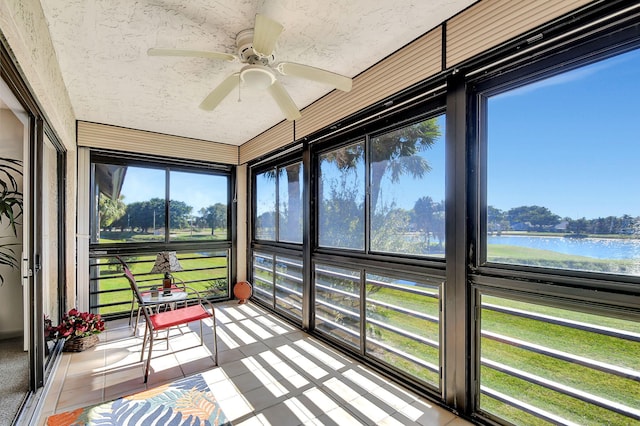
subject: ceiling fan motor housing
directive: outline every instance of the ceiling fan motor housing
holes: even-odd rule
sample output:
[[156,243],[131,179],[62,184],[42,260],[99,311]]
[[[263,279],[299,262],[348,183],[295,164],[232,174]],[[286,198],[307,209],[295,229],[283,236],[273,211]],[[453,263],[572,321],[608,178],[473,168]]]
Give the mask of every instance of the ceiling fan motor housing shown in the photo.
[[275,61],[275,56],[273,53],[267,57],[257,54],[253,47],[254,29],[252,28],[240,31],[236,36],[237,55],[242,63],[246,63],[254,65],[263,65],[267,66]]

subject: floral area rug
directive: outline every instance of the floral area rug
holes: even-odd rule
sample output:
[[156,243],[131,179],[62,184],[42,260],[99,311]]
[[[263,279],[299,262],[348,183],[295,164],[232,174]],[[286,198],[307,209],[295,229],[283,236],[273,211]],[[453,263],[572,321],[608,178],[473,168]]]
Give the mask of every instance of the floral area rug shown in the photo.
[[159,425],[200,426],[231,425],[222,411],[204,379],[199,375],[195,375],[139,393],[117,399],[112,401],[49,416],[47,420],[47,426],[106,425]]

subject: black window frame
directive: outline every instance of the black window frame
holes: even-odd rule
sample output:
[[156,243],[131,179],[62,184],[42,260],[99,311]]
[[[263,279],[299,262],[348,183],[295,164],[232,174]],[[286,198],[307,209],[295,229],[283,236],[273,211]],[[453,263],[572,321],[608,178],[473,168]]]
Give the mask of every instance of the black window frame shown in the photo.
[[[370,147],[371,139],[389,132],[446,114],[446,97],[444,93],[436,90],[433,96],[426,100],[418,101],[410,107],[393,114],[368,122],[364,125],[339,133],[334,137],[312,145],[311,153],[313,170],[317,177],[319,173],[319,157],[323,154],[362,141],[364,145],[365,204],[364,219],[364,250],[322,246],[319,245],[319,227],[315,226],[314,242],[313,249],[314,253],[330,255],[336,253],[350,257],[366,259],[377,259],[381,261],[396,260],[400,262],[407,262],[440,268],[444,267],[445,259],[432,256],[422,256],[411,254],[384,252],[371,249],[371,212],[369,187],[370,183]],[[315,199],[319,200],[319,187],[317,179],[312,189]],[[315,209],[314,214],[314,223],[319,224],[319,209]],[[441,142],[446,143],[445,138]]]
[[[599,16],[584,27],[574,31],[568,39],[561,36],[557,41],[544,43],[538,48],[533,48],[526,54],[481,67],[482,72],[474,72],[465,79],[468,124],[466,130],[468,169],[466,178],[469,185],[466,216],[474,219],[469,222],[467,252],[470,316],[467,320],[471,340],[469,348],[468,409],[472,416],[499,423],[502,419],[495,418],[480,409],[480,298],[489,295],[551,307],[633,321],[640,319],[639,303],[640,295],[640,277],[636,276],[491,262],[487,262],[487,143],[486,98],[519,87],[636,49],[640,49],[640,29],[637,24],[640,14],[636,10],[629,15],[613,13],[605,18]],[[585,22],[575,22],[581,26]]]
[[[226,296],[212,296],[211,300],[227,300],[233,296],[231,283],[235,282],[237,274],[237,219],[237,207],[235,198],[236,170],[235,166],[172,158],[161,157],[101,149],[92,149],[90,153],[91,170],[96,162],[116,165],[142,167],[163,170],[165,171],[165,216],[168,221],[168,200],[169,182],[168,177],[171,171],[177,171],[193,173],[204,173],[227,176],[227,238],[223,240],[205,240],[171,241],[167,232],[163,241],[103,243],[89,242],[89,261],[102,259],[107,265],[119,264],[112,256],[149,256],[161,251],[176,251],[179,256],[183,253],[201,252],[224,253],[226,260]],[[100,304],[98,295],[105,292],[99,288],[99,280],[89,278],[90,308],[98,313],[98,309],[115,305],[122,305],[122,303]],[[93,228],[97,210],[95,193],[94,176],[90,178],[90,224]],[[118,311],[120,312],[104,314],[105,318],[113,319],[122,317],[130,312]],[[126,292],[126,289],[119,288],[108,292]]]
[[[424,389],[391,370],[378,365],[384,374],[423,393],[428,394],[457,412],[484,423],[498,424],[501,420],[491,419],[479,411],[479,323],[481,295],[488,294],[573,310],[586,311],[623,319],[640,320],[640,287],[633,277],[602,275],[572,271],[547,270],[540,268],[487,264],[481,260],[482,235],[480,224],[486,222],[486,189],[482,184],[482,169],[478,161],[482,148],[480,142],[482,126],[477,95],[480,87],[502,89],[538,78],[545,72],[577,64],[570,59],[580,55],[587,59],[594,54],[613,54],[640,39],[639,8],[622,1],[592,3],[574,10],[559,18],[545,23],[448,69],[445,61],[440,74],[388,99],[381,101],[302,139],[312,148],[302,154],[311,156],[309,174],[313,177],[317,169],[317,153],[357,140],[360,135],[411,117],[425,99],[415,94],[446,82],[446,88],[436,95],[444,96],[447,116],[446,153],[447,251],[443,262],[317,247],[316,218],[310,218],[310,248],[306,251],[304,260],[310,267],[305,276],[313,283],[315,262],[399,270],[444,277],[442,339],[442,388],[439,395]],[[368,359],[313,330],[314,312],[312,308],[307,313],[310,325],[303,328],[357,358],[369,363]],[[317,183],[311,178],[311,205],[317,197]],[[403,105],[393,112],[388,112],[397,105]],[[277,161],[275,153],[267,158]],[[446,24],[442,35],[446,41]]]
[[497,67],[480,78],[471,81],[468,101],[472,110],[477,114],[475,131],[477,138],[472,144],[471,152],[476,165],[473,177],[478,183],[477,187],[478,221],[473,237],[477,243],[477,249],[472,260],[474,269],[477,273],[519,278],[530,277],[535,280],[550,279],[555,282],[576,286],[615,290],[629,290],[629,283],[640,284],[640,276],[624,275],[605,273],[497,263],[486,260],[487,233],[487,162],[486,101],[491,96],[533,83],[572,70],[636,49],[640,49],[640,32],[636,26],[623,24],[618,28],[600,36],[577,41],[572,45],[563,45],[555,50],[537,58],[524,66],[518,63],[512,64],[508,67]]
[[[304,201],[309,199],[308,190],[308,162],[305,158],[305,146],[296,144],[292,147],[263,161],[258,161],[248,166],[249,179],[247,179],[249,194],[247,203],[249,220],[247,240],[248,253],[247,258],[247,276],[250,281],[255,282],[253,255],[257,252],[262,255],[270,256],[273,260],[273,265],[275,269],[275,259],[279,256],[302,259],[302,319],[279,307],[277,301],[277,292],[276,273],[272,277],[272,294],[269,302],[256,298],[251,299],[276,312],[296,326],[308,329],[308,323],[306,319],[308,315],[308,282],[305,261],[308,244],[305,235],[308,224],[309,203]],[[279,170],[296,163],[300,163],[303,169],[303,179],[301,183],[302,197],[302,242],[280,241],[279,226],[280,215],[279,194]],[[276,170],[275,203],[275,222],[276,228],[274,240],[256,239],[256,226],[257,176],[270,170]]]
[[[438,398],[444,390],[442,375],[439,386],[429,385],[381,361],[345,346],[325,334],[315,331],[314,271],[316,263],[326,263],[378,272],[395,277],[407,276],[417,278],[427,276],[440,281],[443,295],[446,278],[446,259],[405,254],[350,250],[319,247],[317,230],[318,218],[318,159],[320,154],[360,140],[384,133],[442,115],[446,115],[446,94],[444,90],[444,76],[439,76],[403,96],[410,100],[390,112],[375,115],[352,126],[332,126],[327,134],[310,135],[296,142],[293,146],[267,158],[258,159],[248,167],[249,176],[248,183],[249,196],[248,217],[251,222],[248,236],[247,277],[253,281],[253,252],[274,256],[294,256],[299,252],[303,262],[303,290],[302,321],[289,315],[276,306],[274,282],[273,291],[274,297],[268,303],[261,299],[252,299],[258,304],[266,307],[286,320],[326,341],[336,345],[353,356],[380,368],[400,382],[415,388],[423,387],[427,393]],[[302,245],[276,241],[255,239],[255,231],[256,175],[276,166],[283,167],[302,160],[304,167],[306,197],[304,219]],[[444,332],[443,299],[440,303],[441,316],[440,337],[444,343]],[[446,361],[442,351],[440,356],[441,372],[445,367]],[[442,138],[445,145],[449,143],[448,138]]]
[[[304,241],[299,242],[285,241],[280,240],[280,219],[279,186],[280,182],[279,171],[293,164],[300,163],[304,175],[306,166],[303,159],[301,150],[297,149],[283,157],[277,158],[255,166],[251,167],[250,194],[251,205],[250,215],[250,219],[251,244],[265,245],[267,246],[272,245],[286,247],[290,249],[296,249],[300,250]],[[265,239],[260,239],[256,237],[256,225],[257,221],[255,208],[257,200],[257,176],[270,170],[274,170],[276,182],[275,189],[275,212],[274,216],[275,226],[275,237],[273,240]],[[303,222],[308,209],[304,202],[302,208]],[[306,190],[303,177],[301,184],[302,191]],[[301,195],[304,201],[304,191]],[[304,235],[304,226],[302,232]]]
[[[113,243],[109,244],[93,242],[93,235],[90,236],[90,250],[114,250],[122,249],[155,248],[162,250],[171,248],[187,250],[205,246],[209,248],[222,249],[230,248],[232,243],[235,239],[235,202],[233,198],[235,184],[235,168],[231,166],[170,158],[147,156],[104,150],[92,150],[90,154],[90,162],[92,170],[95,163],[102,163],[116,165],[146,168],[165,171],[165,235],[163,241],[152,241],[141,243]],[[222,176],[227,176],[227,238],[223,240],[193,241],[171,241],[168,223],[170,221],[169,210],[170,185],[169,176],[171,172],[181,172]],[[97,210],[94,178],[92,174],[91,183],[90,230],[94,231]]]

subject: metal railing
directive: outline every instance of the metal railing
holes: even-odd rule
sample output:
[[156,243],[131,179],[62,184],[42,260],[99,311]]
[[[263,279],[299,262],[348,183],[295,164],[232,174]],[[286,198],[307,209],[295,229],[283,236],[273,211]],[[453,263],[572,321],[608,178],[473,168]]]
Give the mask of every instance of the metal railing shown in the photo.
[[[367,357],[372,357],[403,373],[424,381],[431,386],[439,387],[440,373],[440,350],[439,283],[427,284],[399,280],[389,277],[379,278],[367,274],[365,281],[361,281],[361,273],[357,269],[350,273],[317,265],[315,287],[316,329],[324,334],[360,348]],[[433,327],[424,327],[431,323]],[[365,295],[362,300],[361,293]]]
[[[484,343],[495,342],[501,345],[499,352],[484,351],[480,361],[481,366],[535,386],[553,394],[560,394],[584,404],[606,410],[596,414],[597,409],[591,408],[589,414],[593,419],[592,424],[610,423],[640,421],[640,400],[632,395],[640,395],[640,370],[614,364],[615,360],[594,359],[594,355],[579,354],[580,346],[592,348],[600,335],[610,341],[610,347],[601,347],[597,356],[607,358],[607,352],[618,348],[618,362],[627,355],[629,364],[637,365],[637,354],[640,349],[640,333],[523,309],[482,302],[483,311],[495,312],[522,321],[519,326],[514,326],[510,332],[514,334],[527,334],[518,330],[530,323],[532,330],[536,321],[548,327],[559,327],[553,330],[560,339],[576,330],[583,334],[579,345],[567,343],[564,350],[552,347],[554,343],[536,343],[525,340],[525,336],[508,336],[482,327],[481,336]],[[567,402],[556,404],[553,398],[549,397],[538,403],[525,400],[525,392],[515,390],[509,393],[493,388],[501,384],[481,379],[480,393],[484,395],[541,420],[555,424],[584,424],[584,419],[577,418],[571,408],[566,408]],[[614,377],[622,381],[623,391],[613,385]],[[574,368],[562,367],[558,362],[585,368],[579,371]],[[625,392],[630,396],[629,403],[620,402]],[[534,336],[540,340],[550,339],[550,335]],[[611,419],[613,413],[624,417],[616,421]],[[495,360],[498,353],[502,354],[502,360]],[[510,351],[517,351],[517,355],[510,356]],[[488,412],[500,417],[500,413]],[[606,379],[607,386],[601,386]]]
[[[132,295],[130,287],[122,272],[120,263],[115,259],[114,255],[100,254],[93,254],[90,258],[90,288],[89,295],[91,312],[99,313],[107,318],[121,317],[129,314],[131,307]],[[172,274],[177,281],[197,290],[202,294],[211,299],[223,299],[229,297],[229,255],[227,250],[213,250],[196,252],[178,252],[178,257],[183,270]],[[152,253],[144,252],[126,254],[122,256],[135,274],[140,289],[144,291],[162,284],[162,274],[150,274],[156,257],[156,250]]]
[[253,260],[253,274],[254,296],[280,312],[298,320],[302,319],[302,262],[292,258],[273,254],[255,253]]

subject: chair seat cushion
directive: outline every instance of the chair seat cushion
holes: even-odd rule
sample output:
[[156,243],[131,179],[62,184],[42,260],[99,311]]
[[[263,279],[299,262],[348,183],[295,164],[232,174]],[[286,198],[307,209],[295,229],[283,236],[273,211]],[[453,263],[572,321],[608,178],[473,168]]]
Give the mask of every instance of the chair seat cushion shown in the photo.
[[200,304],[167,311],[151,315],[150,319],[155,330],[159,330],[207,318],[212,317],[211,313],[205,310]]

